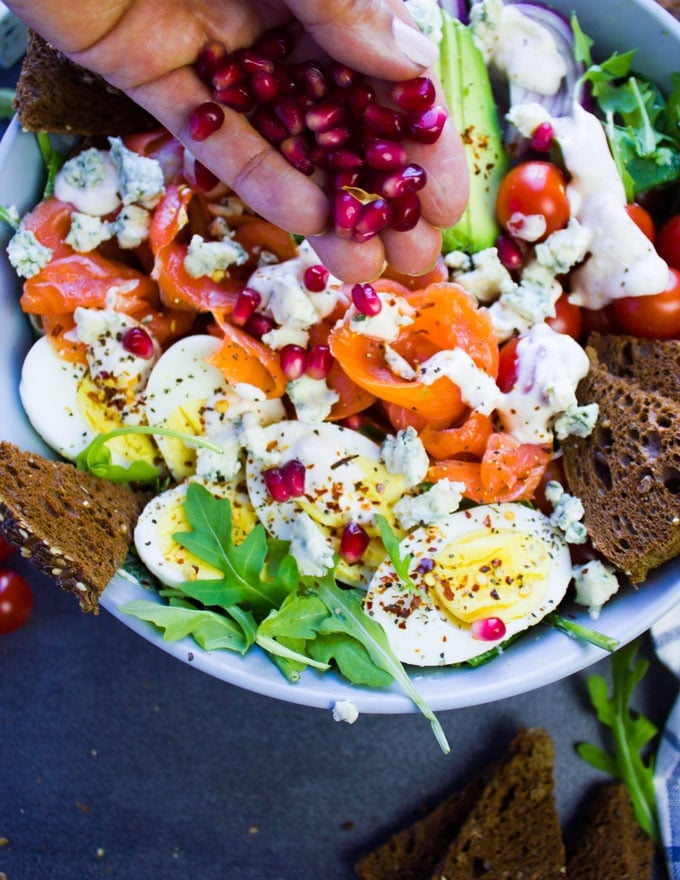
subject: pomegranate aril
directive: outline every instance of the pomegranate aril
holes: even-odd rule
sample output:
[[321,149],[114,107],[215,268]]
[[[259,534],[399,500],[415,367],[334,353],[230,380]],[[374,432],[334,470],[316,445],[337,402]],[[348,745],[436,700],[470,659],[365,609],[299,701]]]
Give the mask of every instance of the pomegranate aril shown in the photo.
[[258,39],[253,48],[257,54],[276,61],[283,61],[291,52],[293,43],[290,37],[285,31],[278,29],[272,29],[267,31]]
[[550,151],[554,142],[554,131],[553,127],[549,122],[545,122],[538,125],[531,135],[530,143],[533,150],[539,152],[546,153]]
[[297,64],[293,70],[293,78],[296,84],[302,91],[306,95],[315,100],[319,100],[325,97],[328,92],[328,80],[324,71],[316,62],[309,61]]
[[485,641],[495,641],[503,638],[506,632],[506,625],[499,617],[490,617],[471,622],[470,633],[474,639]]
[[289,500],[291,496],[289,485],[280,467],[274,467],[262,471],[262,475],[269,494],[273,500],[282,503]]
[[401,108],[407,111],[421,111],[426,110],[433,106],[436,98],[436,91],[433,81],[428,77],[417,77],[413,79],[397,83],[392,87],[391,94],[392,101]]
[[277,78],[281,95],[290,95],[294,93],[296,89],[296,85],[290,72],[289,68],[282,64],[275,64],[274,74]]
[[284,157],[295,169],[308,176],[310,176],[314,173],[315,165],[313,161],[306,140],[301,136],[291,136],[282,141],[279,145],[279,150]]
[[233,57],[226,57],[213,73],[210,81],[213,88],[219,90],[231,87],[243,82],[246,77],[246,73],[242,66]]
[[194,161],[194,175],[196,184],[203,192],[208,192],[214,188],[219,182],[219,178],[201,163],[197,160]]
[[261,296],[259,292],[253,288],[245,287],[239,293],[231,317],[232,322],[238,326],[244,326],[255,312],[261,302]]
[[407,118],[403,113],[375,104],[369,104],[365,109],[363,113],[363,120],[368,128],[377,135],[397,141],[401,140],[405,137],[407,129]]
[[195,109],[192,113],[189,120],[189,133],[193,140],[200,141],[204,140],[219,129],[222,125],[224,121],[224,112],[220,106],[213,102],[204,102]]
[[356,309],[362,314],[369,316],[374,316],[380,313],[382,309],[382,302],[374,287],[369,283],[358,283],[353,285],[351,292],[352,301]]
[[124,350],[131,354],[143,359],[148,360],[152,358],[154,354],[154,347],[153,340],[143,328],[139,327],[131,327],[124,332],[121,339],[121,344]]
[[363,415],[356,413],[345,418],[340,421],[341,426],[345,427],[351,430],[359,431],[364,426],[364,419]]
[[337,128],[315,133],[315,139],[318,146],[325,150],[336,150],[346,145],[349,141],[351,137],[351,132],[345,125]]
[[349,170],[359,168],[364,165],[364,160],[359,153],[345,149],[329,150],[325,156],[325,166],[334,170]]
[[306,466],[298,459],[292,459],[282,465],[280,469],[283,479],[289,490],[289,497],[299,497],[304,495],[305,491]]
[[517,240],[508,234],[500,234],[495,243],[498,253],[499,260],[508,271],[517,271],[522,267],[524,260],[524,255],[521,247]]
[[245,49],[236,53],[236,57],[245,71],[249,74],[253,74],[259,71],[265,71],[270,73],[274,73],[274,65],[271,59],[265,57],[251,50]]
[[286,379],[290,381],[298,379],[306,372],[308,356],[305,348],[295,344],[291,343],[283,346],[279,353],[280,365]]
[[374,178],[375,191],[384,197],[390,199],[397,198],[408,192],[417,192],[425,186],[427,178],[425,170],[419,164],[411,163],[400,169],[392,172],[388,172],[381,176]]
[[274,101],[279,97],[280,91],[279,81],[275,73],[267,71],[258,71],[250,77],[250,86],[256,101],[263,103],[270,103]]
[[332,61],[330,65],[330,75],[332,80],[335,85],[342,89],[346,89],[356,83],[360,75],[353,69],[338,62]]
[[414,228],[420,219],[422,210],[420,200],[416,192],[408,192],[397,198],[391,200],[392,213],[391,228],[396,231],[408,231]]
[[370,542],[369,536],[362,526],[353,522],[349,522],[344,528],[340,539],[339,554],[342,559],[349,564],[353,564],[359,562],[364,555]]
[[260,339],[274,328],[274,322],[271,318],[261,313],[255,312],[245,321],[244,329],[256,339]]
[[255,100],[249,85],[245,83],[239,83],[224,89],[214,89],[213,94],[214,100],[234,110],[242,113],[246,113],[253,109],[255,105]]
[[343,106],[334,100],[327,100],[315,104],[306,111],[305,116],[305,124],[312,132],[324,132],[336,128],[344,123],[346,119],[346,112]]
[[438,105],[422,112],[410,115],[407,120],[407,134],[409,138],[420,143],[429,144],[434,144],[441,134],[448,117],[448,115],[444,107]]
[[250,118],[251,125],[269,142],[273,144],[279,144],[289,136],[289,132],[279,118],[267,108],[257,107]]
[[323,264],[315,264],[306,268],[303,274],[303,282],[305,287],[311,292],[322,292],[326,287],[329,276],[329,271]]
[[381,198],[371,201],[363,206],[359,218],[354,227],[352,238],[355,242],[362,243],[373,237],[391,225],[393,212],[390,201]]
[[359,118],[370,105],[374,104],[376,96],[375,91],[371,85],[364,80],[360,79],[349,87],[343,98],[348,111],[353,118]]
[[345,191],[341,190],[334,195],[333,210],[333,218],[336,235],[341,238],[351,238],[354,227],[359,217],[362,207],[361,202],[351,194]]
[[276,115],[286,127],[290,135],[300,135],[305,130],[304,111],[302,106],[298,100],[289,96],[284,98],[273,106],[273,110]]
[[228,53],[224,44],[219,41],[210,41],[204,45],[198,57],[197,64],[197,72],[200,78],[204,83],[209,84],[213,75],[226,58]]
[[385,139],[373,139],[368,141],[365,147],[365,155],[366,163],[370,168],[383,171],[395,170],[401,168],[407,164],[407,155],[406,148],[400,143]]
[[332,178],[332,186],[334,190],[340,190],[346,187],[357,187],[361,180],[361,170],[355,169],[347,169],[334,172]]
[[308,353],[306,373],[310,378],[317,379],[324,379],[327,377],[333,362],[333,358],[328,345],[318,344],[311,347]]

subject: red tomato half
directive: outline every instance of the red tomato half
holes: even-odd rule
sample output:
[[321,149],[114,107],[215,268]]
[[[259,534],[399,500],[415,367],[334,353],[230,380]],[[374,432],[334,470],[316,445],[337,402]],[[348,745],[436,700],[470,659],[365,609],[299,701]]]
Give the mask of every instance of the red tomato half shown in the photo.
[[614,311],[617,319],[623,330],[632,335],[645,338],[673,338],[680,337],[680,271],[670,268],[668,285],[664,291],[658,294],[636,297],[627,297],[614,301]]
[[16,572],[9,570],[0,570],[0,634],[5,634],[14,631],[23,625],[30,615],[33,603],[33,596],[27,581]]
[[676,214],[668,218],[660,228],[657,236],[656,245],[658,252],[667,263],[676,269],[680,269],[680,214]]
[[647,237],[650,241],[655,242],[656,236],[656,232],[654,222],[649,212],[638,203],[630,203],[626,205],[626,210],[628,214],[638,227]]
[[554,317],[550,317],[546,319],[546,323],[555,331],[570,336],[576,340],[580,338],[583,322],[582,313],[580,307],[569,302],[567,293],[563,293],[556,302],[555,307],[556,313]]
[[511,169],[501,182],[497,196],[496,209],[499,222],[504,229],[518,237],[522,237],[512,220],[515,215],[529,216],[541,215],[545,218],[546,228],[541,239],[553,232],[566,226],[570,216],[570,208],[566,191],[566,181],[560,169],[550,162],[540,161],[529,161],[518,165]]

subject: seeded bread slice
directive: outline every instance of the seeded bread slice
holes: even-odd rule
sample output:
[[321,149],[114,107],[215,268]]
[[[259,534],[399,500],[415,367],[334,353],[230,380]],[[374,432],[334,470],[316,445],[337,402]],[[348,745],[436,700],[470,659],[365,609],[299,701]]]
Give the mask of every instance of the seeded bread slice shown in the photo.
[[657,393],[680,403],[680,339],[661,340],[643,339],[627,335],[591,333],[588,339],[588,346],[594,349],[600,362],[612,373],[635,383],[645,390]]
[[6,441],[0,441],[0,533],[42,572],[54,580],[59,586],[77,597],[83,611],[98,613],[99,597],[116,571],[125,560],[143,499],[125,486],[115,484],[79,470],[71,463],[51,461],[37,454],[26,452]]
[[29,31],[27,48],[18,79],[14,106],[23,128],[30,131],[46,131],[65,134],[100,135],[119,135],[152,129],[158,125],[152,117],[122,92],[106,83],[102,78],[72,62],[62,53],[33,31]]
[[607,783],[598,787],[593,795],[588,799],[581,821],[574,837],[567,845],[567,875],[570,880],[650,880],[653,871],[654,845],[650,837],[641,830],[635,821],[628,791],[623,783]]
[[591,435],[585,438],[569,437],[563,444],[564,468],[570,491],[582,499],[585,511],[584,520],[593,543],[606,559],[623,572],[636,584],[643,583],[649,571],[680,554],[680,404],[611,373],[599,361],[595,349],[586,348],[592,365],[590,371],[579,385],[577,392],[580,403],[599,403],[600,411],[597,423]]
[[431,880],[476,880],[481,877],[490,880],[565,880],[565,852],[555,803],[553,770],[554,750],[549,734],[540,727],[521,731],[513,741],[506,755],[481,793],[437,868],[431,876]]

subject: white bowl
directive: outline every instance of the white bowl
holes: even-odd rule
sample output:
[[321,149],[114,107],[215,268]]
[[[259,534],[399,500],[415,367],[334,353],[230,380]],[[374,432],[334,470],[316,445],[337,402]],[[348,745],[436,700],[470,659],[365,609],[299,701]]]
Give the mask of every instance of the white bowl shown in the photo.
[[[262,652],[255,648],[244,658],[228,652],[205,652],[190,639],[167,643],[151,625],[125,615],[119,607],[136,598],[153,598],[153,593],[117,575],[103,594],[101,604],[120,621],[163,650],[217,678],[252,691],[294,703],[325,708],[342,699],[351,700],[362,713],[399,713],[415,711],[412,703],[398,687],[378,691],[349,685],[333,673],[306,672],[297,684],[289,684]],[[433,710],[460,708],[502,699],[546,685],[582,669],[606,656],[603,650],[573,640],[551,628],[540,625],[531,630],[500,657],[478,669],[437,669],[412,672],[414,683]],[[596,39],[597,52],[625,51],[639,46],[634,66],[668,88],[675,58],[680,58],[680,25],[650,0],[598,0],[556,0],[551,4],[568,15],[574,9],[585,32]],[[28,449],[51,454],[30,427],[22,411],[17,390],[21,361],[31,342],[30,326],[16,304],[20,284],[4,258],[4,246],[0,261],[0,321],[3,342],[0,348],[0,382],[2,406],[0,436]],[[633,640],[680,601],[680,559],[655,572],[639,590],[625,589],[605,607],[595,627],[623,644]],[[42,164],[34,137],[21,131],[15,119],[0,144],[0,203],[25,211],[38,199],[42,185]],[[584,610],[570,609],[583,625],[594,626]],[[0,230],[0,241],[3,245],[9,237],[9,229]]]

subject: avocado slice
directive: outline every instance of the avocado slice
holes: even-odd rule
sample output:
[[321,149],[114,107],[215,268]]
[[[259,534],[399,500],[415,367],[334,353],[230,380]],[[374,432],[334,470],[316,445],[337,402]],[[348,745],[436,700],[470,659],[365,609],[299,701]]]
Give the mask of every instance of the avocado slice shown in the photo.
[[443,253],[458,250],[473,253],[493,246],[500,231],[496,218],[495,205],[498,187],[509,166],[509,160],[503,146],[502,133],[488,71],[482,55],[474,42],[471,30],[461,22],[443,12],[443,34],[437,71],[446,97],[452,120],[461,136],[470,177],[470,195],[466,209],[458,223],[443,231]]

